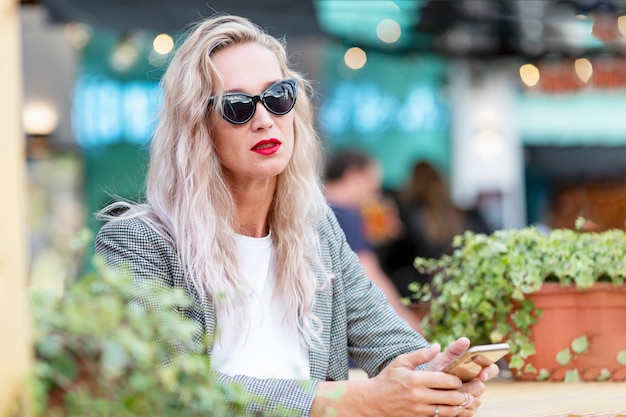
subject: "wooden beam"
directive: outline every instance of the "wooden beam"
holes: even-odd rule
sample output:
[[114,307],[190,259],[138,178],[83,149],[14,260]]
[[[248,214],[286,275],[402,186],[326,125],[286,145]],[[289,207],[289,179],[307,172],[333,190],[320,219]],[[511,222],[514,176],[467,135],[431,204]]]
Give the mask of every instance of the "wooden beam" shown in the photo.
[[27,297],[26,237],[27,227],[25,212],[26,184],[24,145],[24,137],[21,126],[21,98],[23,86],[21,72],[21,51],[19,13],[19,2],[15,0],[0,0],[0,115],[0,196],[2,196],[2,208],[0,216],[0,327],[0,416],[9,416],[10,407],[16,399],[21,398],[25,391],[25,384],[31,361],[29,330],[29,319]]

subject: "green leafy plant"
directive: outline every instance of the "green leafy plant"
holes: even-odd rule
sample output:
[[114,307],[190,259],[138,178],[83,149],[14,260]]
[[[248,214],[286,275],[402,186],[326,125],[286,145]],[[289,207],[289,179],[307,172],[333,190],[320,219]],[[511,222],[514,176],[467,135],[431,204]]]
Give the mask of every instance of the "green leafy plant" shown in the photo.
[[[263,401],[248,394],[239,386],[220,384],[210,377],[211,371],[209,358],[206,354],[206,344],[189,345],[193,335],[200,330],[199,326],[181,313],[192,301],[183,293],[149,284],[139,284],[131,280],[127,274],[112,271],[96,259],[96,269],[69,286],[63,294],[43,289],[33,290],[32,304],[35,362],[33,381],[33,416],[40,416],[149,416],[245,416],[244,407],[249,401]],[[137,302],[148,297],[150,302]]]
[[[579,356],[588,353],[589,347],[589,341],[586,335],[583,335],[572,340],[570,346],[558,352],[556,356],[556,361],[561,367],[565,367],[571,364]],[[580,374],[578,368],[569,369],[565,372],[564,381],[567,382],[580,382]],[[601,368],[595,380],[598,381],[608,381],[612,374],[610,369],[606,368]],[[542,381],[548,379],[551,373],[546,369],[539,369],[537,380]],[[619,364],[626,367],[626,350],[624,350],[619,352],[616,359]]]
[[512,351],[509,360],[509,369],[527,372],[538,372],[524,361],[536,351],[530,335],[531,329],[543,313],[526,296],[542,288],[543,282],[554,282],[582,289],[591,287],[597,282],[611,282],[615,285],[623,285],[626,277],[626,233],[621,230],[611,230],[599,233],[587,233],[566,229],[556,229],[545,235],[533,226],[521,229],[497,231],[489,235],[467,232],[455,238],[453,254],[437,259],[415,258],[415,267],[419,270],[432,275],[431,283],[420,286],[415,284],[412,288],[415,300],[430,303],[430,310],[422,324],[426,336],[445,345],[464,334],[475,344],[509,341]]
[[[569,346],[559,351],[555,357],[556,361],[561,367],[565,367],[569,365],[580,355],[587,353],[589,346],[588,336],[584,335],[574,339]],[[564,379],[567,382],[578,382],[580,379],[578,369],[570,369],[566,371]],[[550,375],[550,372],[544,368],[538,371],[537,381],[542,381],[548,379]],[[602,369],[598,378],[598,380],[607,380],[610,376],[610,371],[607,369]]]

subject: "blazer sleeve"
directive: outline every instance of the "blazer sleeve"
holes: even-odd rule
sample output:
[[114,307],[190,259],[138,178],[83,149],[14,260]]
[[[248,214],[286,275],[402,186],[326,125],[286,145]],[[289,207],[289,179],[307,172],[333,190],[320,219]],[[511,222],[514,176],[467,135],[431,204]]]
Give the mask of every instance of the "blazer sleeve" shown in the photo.
[[[137,219],[127,219],[108,222],[99,231],[95,241],[95,251],[97,255],[103,257],[109,266],[130,268],[135,280],[149,280],[165,287],[187,289],[184,280],[185,272],[176,252],[171,244],[142,221]],[[294,416],[309,416],[316,389],[316,381],[308,380],[274,379],[260,379],[240,375],[232,376],[216,372],[212,375],[219,382],[240,386],[258,400],[249,402],[245,410],[253,414],[284,415],[287,411]],[[215,321],[215,313],[212,309],[210,300],[202,300],[192,291],[193,307],[185,314],[200,323],[205,331],[210,333]],[[140,302],[157,302],[149,299]],[[193,342],[199,342],[203,335],[198,335],[199,339]]]
[[[367,277],[357,255],[350,247],[334,215],[330,211],[324,229],[324,234],[328,243],[335,276],[334,290],[335,320],[345,320],[347,326],[348,352],[353,361],[371,377],[376,375],[400,354],[408,353],[429,346],[428,342],[419,334],[413,330],[407,322],[398,315],[388,301],[384,292]],[[416,369],[426,369],[426,363]]]

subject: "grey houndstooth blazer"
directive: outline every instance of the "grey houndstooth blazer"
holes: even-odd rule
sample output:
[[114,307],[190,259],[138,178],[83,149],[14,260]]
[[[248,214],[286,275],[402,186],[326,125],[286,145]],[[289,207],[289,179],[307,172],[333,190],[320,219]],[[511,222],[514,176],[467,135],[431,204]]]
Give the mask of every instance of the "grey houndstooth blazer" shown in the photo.
[[[220,380],[240,384],[250,392],[259,395],[267,400],[262,404],[249,404],[249,411],[271,413],[279,409],[287,408],[294,411],[295,415],[308,416],[316,389],[316,381],[348,380],[348,356],[371,377],[376,375],[398,355],[429,346],[426,340],[412,329],[389,305],[383,292],[366,277],[356,255],[350,248],[332,211],[328,208],[328,214],[319,227],[322,257],[325,267],[335,275],[332,284],[318,295],[313,308],[323,325],[321,337],[327,348],[323,351],[310,349],[310,381],[279,379],[259,379],[241,375],[233,376],[218,374]],[[143,222],[137,219],[111,221],[105,224],[98,233],[95,244],[96,253],[104,257],[113,266],[130,265],[137,279],[155,280],[161,285],[173,288],[187,289],[184,281],[185,271],[173,246]],[[216,316],[210,299],[202,299],[193,293],[194,305],[186,313],[199,323],[207,334],[212,334],[215,328]]]

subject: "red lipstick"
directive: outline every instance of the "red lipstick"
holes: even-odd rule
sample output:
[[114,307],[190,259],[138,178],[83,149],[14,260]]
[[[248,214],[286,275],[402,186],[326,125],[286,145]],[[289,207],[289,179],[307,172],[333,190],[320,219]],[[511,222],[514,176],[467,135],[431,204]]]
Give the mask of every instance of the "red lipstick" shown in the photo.
[[256,143],[250,150],[259,154],[264,155],[269,155],[273,154],[279,150],[281,143],[278,139],[274,138],[270,138],[272,139],[262,140]]

